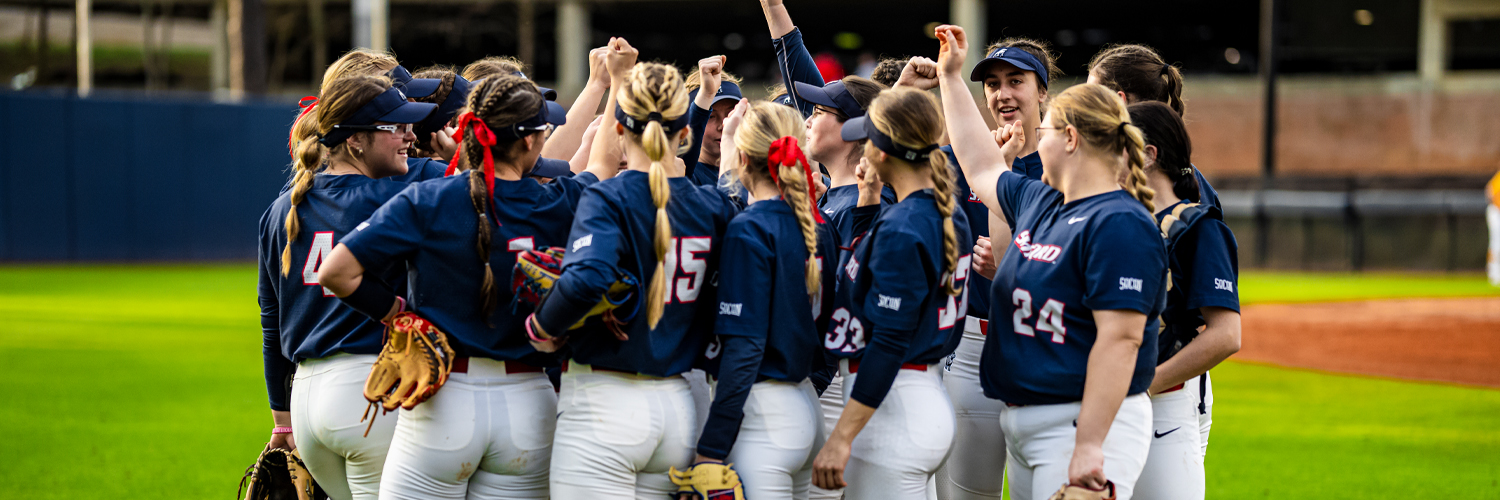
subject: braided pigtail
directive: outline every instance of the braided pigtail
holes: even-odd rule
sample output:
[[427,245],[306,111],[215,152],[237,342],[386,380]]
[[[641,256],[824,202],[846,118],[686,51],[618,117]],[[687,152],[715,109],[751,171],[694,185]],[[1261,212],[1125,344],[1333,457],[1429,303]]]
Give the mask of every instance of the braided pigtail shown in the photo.
[[944,289],[951,296],[957,296],[962,292],[956,285],[955,275],[957,271],[959,244],[952,216],[955,208],[955,180],[952,169],[948,167],[945,154],[932,154],[929,161],[929,168],[934,187],[934,198],[936,207],[943,221],[943,235]]
[[511,162],[517,138],[498,143],[493,130],[520,122],[525,116],[535,116],[539,106],[544,105],[540,94],[530,82],[520,77],[504,75],[485,80],[467,96],[467,106],[472,113],[459,118],[462,133],[459,146],[461,158],[455,158],[454,169],[467,171],[470,200],[477,214],[476,252],[483,266],[480,299],[482,312],[487,322],[497,306],[500,291],[490,259],[493,247],[494,227],[489,210],[493,197],[492,190],[494,159]]
[[1119,145],[1127,154],[1128,158],[1127,167],[1128,171],[1127,180],[1122,187],[1145,206],[1150,213],[1155,213],[1153,200],[1156,192],[1147,185],[1147,176],[1144,170],[1144,155],[1143,150],[1145,143],[1144,136],[1139,128],[1129,123],[1127,114],[1127,121],[1122,121],[1119,130]]
[[805,169],[801,166],[784,164],[779,167],[778,184],[783,200],[793,209],[809,255],[806,264],[806,286],[810,294],[818,294],[821,282],[821,274],[816,260],[818,239],[812,204],[809,197]]
[[[285,231],[287,235],[287,242],[281,255],[281,276],[288,276],[291,268],[291,243],[298,239],[300,231],[300,220],[298,214],[298,205],[304,201],[307,192],[311,189],[316,172],[321,165],[326,148],[315,139],[312,133],[298,138],[293,166],[295,171],[290,192],[290,206],[284,224]],[[307,117],[297,123],[312,121]]]

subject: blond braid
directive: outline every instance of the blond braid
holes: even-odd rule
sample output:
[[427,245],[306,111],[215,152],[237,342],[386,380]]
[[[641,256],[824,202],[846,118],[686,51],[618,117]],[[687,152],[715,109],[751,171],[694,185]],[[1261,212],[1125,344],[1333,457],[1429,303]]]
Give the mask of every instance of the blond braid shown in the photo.
[[930,158],[929,167],[934,186],[935,204],[943,221],[943,234],[944,280],[942,284],[946,292],[952,296],[957,296],[962,292],[956,285],[955,277],[959,251],[956,230],[953,222],[955,181],[953,171],[948,167],[946,156],[940,152],[933,152]]
[[800,165],[783,165],[779,167],[779,186],[783,199],[792,209],[797,219],[808,253],[806,265],[806,281],[807,289],[810,294],[816,294],[819,290],[821,279],[816,259],[818,238],[810,201],[807,191],[806,173]]
[[[671,197],[666,164],[669,154],[678,149],[673,146],[662,123],[648,120],[644,131],[638,136],[631,134],[633,140],[637,140],[651,162],[648,178],[653,204],[656,208],[653,244],[657,259],[657,266],[648,286],[648,325],[654,329],[664,314],[665,306],[670,297],[667,279],[666,258],[672,247],[672,235],[669,217],[666,209]],[[675,68],[657,63],[640,63],[631,69],[619,94],[618,106],[628,115],[637,120],[643,120],[652,112],[659,113],[668,121],[686,114],[688,102],[681,75]]]
[[298,205],[304,201],[306,193],[311,189],[316,171],[321,165],[326,149],[322,144],[310,137],[299,137],[296,150],[296,157],[293,165],[295,173],[290,192],[290,206],[284,224],[287,240],[281,256],[281,276],[288,276],[291,268],[291,243],[299,238],[300,222],[298,215]]
[[1128,173],[1128,180],[1122,187],[1145,206],[1150,213],[1155,213],[1153,200],[1156,192],[1147,185],[1147,176],[1144,170],[1144,136],[1141,129],[1129,123],[1127,114],[1123,122],[1126,126],[1120,129],[1120,147],[1127,151],[1128,161],[1127,165]]

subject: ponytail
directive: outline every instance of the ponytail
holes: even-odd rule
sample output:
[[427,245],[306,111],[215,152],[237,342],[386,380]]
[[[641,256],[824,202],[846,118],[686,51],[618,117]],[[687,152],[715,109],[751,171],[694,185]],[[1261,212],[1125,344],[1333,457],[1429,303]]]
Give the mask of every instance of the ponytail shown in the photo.
[[653,205],[656,207],[653,245],[657,259],[657,265],[648,288],[648,326],[654,330],[664,313],[666,302],[669,298],[666,280],[666,255],[671,251],[672,235],[669,217],[666,208],[671,196],[665,162],[668,149],[668,140],[665,130],[659,121],[650,121],[641,135],[642,145],[647,156],[651,161],[648,178]]
[[[288,276],[291,268],[291,243],[299,238],[300,222],[298,215],[298,205],[304,201],[307,192],[311,189],[316,172],[320,167],[328,149],[309,135],[298,137],[293,166],[295,172],[290,191],[290,206],[284,224],[287,240],[281,256],[281,276]],[[298,122],[314,121],[305,119]],[[299,128],[294,124],[294,131]]]
[[1146,174],[1144,170],[1144,156],[1143,151],[1145,140],[1140,128],[1134,126],[1128,121],[1121,121],[1118,127],[1118,147],[1124,150],[1127,154],[1128,160],[1127,164],[1128,174],[1122,186],[1124,190],[1143,204],[1149,213],[1156,213],[1153,201],[1156,192],[1148,186]]
[[958,239],[952,217],[955,201],[955,179],[952,170],[947,164],[947,157],[943,154],[932,154],[928,164],[934,188],[934,201],[943,222],[943,248],[944,276],[942,285],[949,296],[958,296],[962,291],[956,287],[955,275],[957,271],[958,250]]
[[1164,65],[1162,71],[1162,78],[1164,79],[1163,92],[1167,105],[1180,116],[1185,116],[1185,103],[1182,97],[1183,78],[1179,69],[1172,65]]

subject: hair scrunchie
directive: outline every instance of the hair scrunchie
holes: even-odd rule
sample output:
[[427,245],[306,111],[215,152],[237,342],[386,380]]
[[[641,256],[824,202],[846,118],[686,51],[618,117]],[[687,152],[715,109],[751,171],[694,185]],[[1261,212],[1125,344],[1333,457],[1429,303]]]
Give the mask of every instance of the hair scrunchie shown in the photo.
[[772,142],[768,154],[768,170],[773,181],[779,184],[778,171],[781,166],[801,166],[806,176],[808,195],[811,211],[816,222],[821,223],[825,222],[816,206],[814,179],[810,164],[800,147],[796,138],[791,136],[784,136]]

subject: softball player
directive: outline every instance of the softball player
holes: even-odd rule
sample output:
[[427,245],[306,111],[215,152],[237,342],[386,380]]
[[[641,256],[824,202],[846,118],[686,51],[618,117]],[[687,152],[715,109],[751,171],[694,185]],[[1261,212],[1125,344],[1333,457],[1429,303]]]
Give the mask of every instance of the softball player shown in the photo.
[[[1090,63],[1088,82],[1103,85],[1119,93],[1127,104],[1142,101],[1156,101],[1166,103],[1180,116],[1185,116],[1185,103],[1181,97],[1183,82],[1179,69],[1166,63],[1152,48],[1142,45],[1129,44],[1113,46],[1097,54]],[[1198,411],[1199,427],[1202,447],[1205,454],[1212,421],[1212,409],[1213,399],[1210,376],[1205,373],[1187,383],[1184,390],[1190,394]],[[1198,185],[1198,193],[1187,199],[1223,212],[1216,192],[1194,165],[1193,175]]]
[[470,111],[459,118],[461,136],[459,157],[452,163],[463,171],[442,179],[415,184],[390,201],[335,248],[319,280],[348,304],[373,317],[388,317],[406,305],[368,271],[407,265],[415,277],[409,307],[445,331],[457,355],[448,383],[427,402],[401,412],[380,488],[381,498],[548,498],[548,470],[556,410],[556,394],[542,370],[556,362],[552,355],[538,353],[526,342],[522,315],[508,306],[512,292],[498,283],[515,264],[516,251],[562,245],[584,188],[615,171],[605,162],[593,162],[585,173],[540,184],[525,177],[540,154],[549,128],[564,121],[562,108],[544,99],[531,81],[510,75],[487,78],[473,89],[466,104]]
[[726,56],[717,55],[700,60],[697,71],[689,75],[685,83],[690,92],[689,126],[692,131],[691,144],[687,152],[680,156],[688,167],[686,176],[698,185],[715,185],[719,183],[721,160],[721,141],[725,119],[743,97],[739,85],[741,78],[723,70]]
[[[385,179],[406,173],[406,149],[416,139],[409,124],[423,120],[435,105],[408,103],[385,77],[354,76],[325,84],[322,102],[308,121],[318,127],[299,129],[309,135],[296,137],[295,176],[290,187],[267,209],[260,222],[259,296],[264,340],[265,374],[275,426],[269,447],[299,448],[309,470],[333,499],[375,498],[395,421],[382,421],[365,436],[354,410],[364,404],[363,383],[381,347],[382,325],[345,306],[318,284],[318,274],[338,238],[345,235],[408,184]],[[405,274],[395,269],[375,273],[378,278],[403,287]],[[296,383],[287,388],[295,371]]]
[[1000,167],[1019,154],[1027,132],[1009,124],[999,133],[1003,148],[985,131],[960,74],[967,42],[960,27],[944,25],[935,30],[941,43],[939,65],[945,112],[956,153],[976,194],[986,205],[1015,221],[1014,251],[1005,252],[991,293],[995,300],[979,371],[984,394],[1006,402],[999,419],[1006,439],[1011,495],[1018,499],[1045,498],[1064,484],[1100,489],[1112,486],[1119,498],[1129,499],[1150,446],[1151,406],[1145,394],[1155,370],[1155,341],[1156,317],[1163,305],[1167,255],[1150,214],[1152,194],[1142,171],[1142,134],[1130,124],[1122,102],[1110,91],[1098,85],[1077,85],[1050,99],[1046,125],[1036,128],[1038,149],[1047,168],[1040,183]]
[[794,109],[763,101],[731,115],[725,127],[725,143],[738,158],[735,175],[757,201],[732,220],[724,236],[716,333],[719,343],[716,391],[710,415],[698,444],[696,462],[731,462],[744,483],[747,498],[808,498],[814,454],[822,445],[825,437],[817,395],[809,376],[814,368],[824,366],[819,337],[828,316],[823,305],[831,305],[835,266],[823,266],[838,253],[829,229],[813,206],[813,172],[798,143],[803,131],[800,114]]
[[929,480],[948,453],[954,436],[954,414],[933,365],[954,351],[959,339],[955,328],[967,306],[966,286],[970,265],[968,224],[964,213],[954,209],[954,180],[942,154],[934,154],[944,129],[937,101],[929,92],[900,88],[884,92],[871,104],[868,115],[845,122],[841,137],[847,141],[868,139],[864,158],[875,168],[881,180],[895,189],[899,202],[886,208],[858,244],[840,274],[836,302],[823,346],[839,357],[846,390],[845,408],[815,462],[814,483],[825,489],[844,487],[846,499],[926,499]]
[[1129,105],[1131,119],[1146,135],[1145,160],[1148,183],[1156,193],[1158,226],[1168,227],[1168,248],[1172,282],[1162,320],[1164,329],[1158,338],[1158,364],[1151,387],[1154,432],[1149,456],[1137,486],[1137,498],[1176,500],[1202,499],[1205,495],[1204,456],[1199,431],[1199,410],[1192,394],[1184,390],[1184,383],[1195,379],[1240,349],[1237,247],[1232,231],[1223,222],[1217,208],[1188,204],[1200,195],[1191,162],[1191,143],[1180,116],[1164,103],[1152,101]]
[[[990,279],[979,272],[973,277],[961,342],[944,369],[943,383],[953,403],[958,425],[952,456],[937,475],[938,493],[947,500],[1000,498],[1004,483],[1005,441],[997,420],[1004,403],[984,397],[980,387],[979,367],[989,311]],[[1011,38],[992,44],[986,58],[977,63],[970,75],[970,80],[982,82],[987,106],[996,124],[1035,128],[1039,125],[1046,107],[1049,77],[1060,74],[1045,43],[1023,38]],[[973,192],[964,176],[957,175],[957,201],[970,220],[971,232],[976,236],[975,252],[989,252],[992,213]],[[925,90],[938,86],[936,62],[918,57],[910,60],[897,85],[909,85]],[[1043,172],[1034,137],[1024,143],[1018,157],[1012,162],[1012,170],[1038,180]],[[994,236],[1004,241],[1009,239],[1010,219],[996,219]],[[961,168],[951,146],[940,147],[955,170]]]
[[[527,325],[534,347],[551,351],[565,343],[573,356],[562,377],[561,398],[551,476],[552,495],[557,498],[659,498],[677,491],[666,473],[670,467],[689,467],[697,434],[694,403],[683,375],[706,346],[707,331],[695,329],[695,320],[708,314],[699,304],[716,305],[713,286],[722,236],[735,208],[715,187],[693,185],[671,156],[687,138],[687,92],[675,67],[643,62],[612,83],[619,104],[597,135],[621,134],[630,169],[586,191],[569,237],[563,273]],[[645,278],[644,313],[623,325],[623,337],[615,336],[593,321],[570,336],[567,329],[585,316],[612,284],[624,276]],[[622,38],[611,41],[612,50],[633,50]]]

